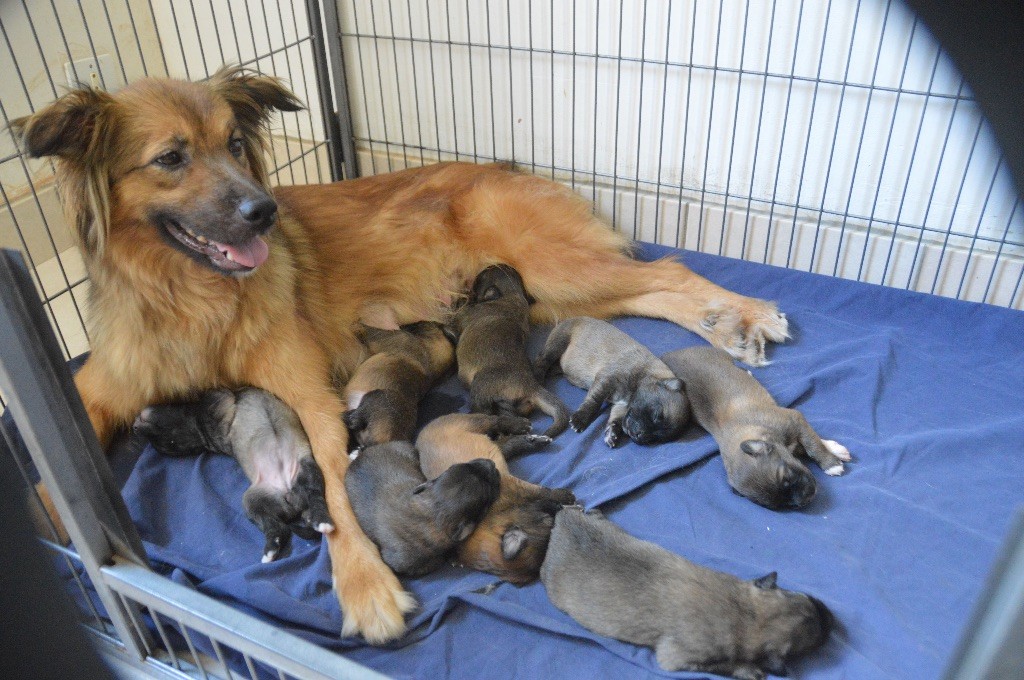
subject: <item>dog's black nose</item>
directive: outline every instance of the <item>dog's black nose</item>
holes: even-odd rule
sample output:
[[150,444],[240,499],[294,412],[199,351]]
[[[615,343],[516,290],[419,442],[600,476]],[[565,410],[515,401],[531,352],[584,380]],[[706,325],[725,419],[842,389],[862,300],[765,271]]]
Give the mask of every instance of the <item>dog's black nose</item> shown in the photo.
[[264,226],[269,224],[273,219],[277,211],[277,204],[274,199],[268,196],[246,199],[241,202],[238,207],[238,211],[242,218],[253,225]]

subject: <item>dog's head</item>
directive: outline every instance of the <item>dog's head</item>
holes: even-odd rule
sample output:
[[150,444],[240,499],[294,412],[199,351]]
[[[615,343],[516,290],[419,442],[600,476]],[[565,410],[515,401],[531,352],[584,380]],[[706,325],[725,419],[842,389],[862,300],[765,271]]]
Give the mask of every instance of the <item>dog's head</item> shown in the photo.
[[650,377],[641,380],[628,405],[628,409],[623,421],[623,430],[635,442],[643,445],[669,441],[677,439],[689,423],[690,415],[689,402],[685,394],[682,381],[676,378],[658,380]]
[[[366,497],[362,502],[374,506],[372,510],[360,506],[355,509],[364,529],[380,547],[382,558],[397,573],[415,576],[431,572],[441,566],[445,558],[457,544],[470,536],[499,494],[500,476],[493,462],[484,458],[454,465],[434,479],[415,486],[407,495],[394,494],[384,498],[377,492]],[[374,515],[372,520],[365,520],[368,513]]]
[[219,389],[206,392],[198,400],[150,406],[144,409],[135,420],[132,428],[135,433],[148,439],[161,455],[180,456],[197,455],[208,452],[231,453],[226,435],[234,416],[236,400],[231,390]]
[[786,662],[817,649],[826,641],[834,624],[834,617],[826,605],[816,598],[803,593],[778,588],[776,581],[776,574],[773,572],[747,583],[757,621],[761,623],[750,630],[757,630],[748,643],[754,643],[749,651],[752,661],[766,672],[780,676],[787,676]]
[[66,210],[87,256],[99,256],[109,247],[136,248],[147,243],[159,244],[221,274],[244,275],[266,261],[269,247],[263,238],[276,222],[277,205],[270,192],[263,153],[265,128],[272,110],[297,111],[302,105],[277,79],[251,74],[237,67],[225,68],[206,81],[197,83],[160,79],[143,79],[114,94],[87,88],[74,90],[32,115],[12,122],[12,128],[27,152],[34,157],[55,156]]
[[519,298],[526,301],[527,306],[535,301],[527,292],[522,277],[516,269],[506,264],[498,264],[489,266],[482,270],[474,280],[469,299],[469,303],[473,304],[509,298]]
[[806,506],[816,495],[816,483],[813,475],[795,455],[795,445],[789,446],[776,442],[750,438],[740,444],[739,451],[725,457],[726,467],[729,483],[736,492],[762,506],[775,510],[800,508]]
[[502,495],[476,529],[458,549],[459,560],[466,566],[493,574],[515,585],[524,585],[537,579],[545,556],[555,516],[563,506],[575,504],[575,496],[568,489],[551,489],[523,485],[513,478],[507,477],[502,482]]

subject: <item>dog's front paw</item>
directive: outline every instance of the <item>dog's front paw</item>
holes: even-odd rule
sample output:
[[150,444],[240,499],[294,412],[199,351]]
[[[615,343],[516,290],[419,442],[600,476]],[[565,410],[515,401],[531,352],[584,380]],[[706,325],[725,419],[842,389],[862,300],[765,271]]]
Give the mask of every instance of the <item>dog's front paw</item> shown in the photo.
[[368,551],[355,554],[350,552],[337,560],[332,553],[333,581],[343,614],[343,624],[341,633],[343,637],[359,634],[370,644],[382,644],[401,637],[406,630],[404,615],[414,610],[417,605],[412,595],[404,590],[398,579],[380,558]]
[[726,303],[717,303],[707,308],[700,323],[700,332],[714,345],[724,350],[736,359],[753,366],[767,365],[765,350],[767,342],[782,342],[789,337],[788,321],[784,313],[779,312],[775,304],[767,301],[737,295],[734,299]]
[[851,461],[852,457],[847,447],[833,440],[822,440],[822,442],[828,451],[838,458],[843,461]]
[[577,411],[570,416],[569,422],[570,426],[575,432],[580,433],[584,431],[589,426],[590,420],[586,415]]
[[611,423],[605,428],[604,437],[604,441],[609,448],[616,448],[627,438],[620,423],[616,422],[617,423]]

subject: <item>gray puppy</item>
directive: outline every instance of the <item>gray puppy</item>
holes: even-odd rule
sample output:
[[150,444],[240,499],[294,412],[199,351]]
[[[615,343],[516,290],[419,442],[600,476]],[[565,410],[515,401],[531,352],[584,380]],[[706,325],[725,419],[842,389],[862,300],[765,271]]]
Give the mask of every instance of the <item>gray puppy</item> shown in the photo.
[[779,407],[764,387],[748,372],[736,366],[726,352],[710,347],[695,347],[666,353],[661,359],[684,381],[692,405],[694,417],[701,426],[713,435],[720,449],[730,485],[738,493],[763,506],[773,509],[799,508],[809,503],[816,494],[816,483],[813,475],[797,456],[802,452],[816,462],[828,475],[837,476],[844,472],[843,462],[851,459],[849,451],[837,442],[821,439],[801,413],[795,410]]
[[613,448],[621,444],[625,435],[640,445],[669,441],[679,437],[689,422],[690,411],[683,384],[666,365],[645,347],[609,323],[587,317],[581,317],[560,322],[551,332],[541,353],[535,361],[535,375],[543,380],[555,364],[560,362],[561,370],[571,383],[588,391],[587,397],[570,419],[570,426],[579,433],[591,424],[606,401],[612,405],[604,437],[606,444]]
[[746,680],[763,680],[766,672],[786,676],[785,662],[816,649],[828,638],[833,616],[822,602],[808,595],[777,588],[775,572],[750,582],[702,567],[654,544],[635,538],[596,512],[569,507],[557,513],[540,575],[552,602],[587,628],[599,634],[655,649],[657,661],[667,671],[711,672]]
[[421,472],[418,454],[411,443],[396,441],[363,448],[347,469],[345,484],[353,510],[361,527],[380,550],[384,562],[397,573],[413,576],[425,574],[439,568],[457,545],[472,534],[499,494],[500,474],[491,460],[478,459],[452,466],[429,482]]
[[455,313],[450,325],[458,338],[456,352],[459,376],[470,390],[470,407],[473,412],[496,415],[525,416],[539,408],[554,420],[544,435],[552,438],[565,430],[568,422],[568,411],[558,398],[545,389],[534,376],[526,350],[531,300],[527,294],[521,277],[515,269],[507,265],[494,265],[484,269],[476,277],[467,303]]
[[287,550],[292,531],[307,539],[334,529],[326,507],[323,476],[313,457],[307,437],[294,411],[270,393],[254,388],[237,390],[217,389],[203,393],[198,400],[146,407],[133,424],[134,431],[148,438],[159,453],[171,456],[190,456],[207,452],[224,454],[236,458],[252,484],[243,496],[243,506],[248,517],[267,536],[262,562],[271,562]]

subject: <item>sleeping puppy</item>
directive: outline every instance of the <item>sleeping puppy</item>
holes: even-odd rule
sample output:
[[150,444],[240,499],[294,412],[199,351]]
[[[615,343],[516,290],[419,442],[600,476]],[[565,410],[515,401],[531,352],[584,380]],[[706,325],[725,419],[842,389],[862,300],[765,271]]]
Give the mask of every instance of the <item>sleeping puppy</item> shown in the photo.
[[453,465],[478,458],[490,459],[497,466],[501,480],[499,496],[473,533],[459,547],[457,552],[460,562],[468,567],[493,574],[516,585],[523,585],[537,579],[555,514],[563,505],[575,503],[575,496],[567,489],[548,489],[519,479],[509,474],[506,458],[540,449],[551,441],[548,436],[530,434],[530,420],[520,417],[479,414],[452,414],[434,420],[421,431],[416,441],[422,472],[429,478],[440,474]]
[[810,471],[797,456],[802,452],[815,461],[828,475],[837,476],[844,472],[843,462],[851,459],[849,451],[837,442],[822,440],[799,411],[779,407],[764,387],[746,371],[737,367],[726,353],[710,347],[694,347],[665,354],[661,358],[685,384],[696,421],[714,437],[719,446],[730,484],[736,492],[765,507],[777,510],[803,507],[812,500],[816,492],[816,482]]
[[527,416],[538,407],[554,420],[544,435],[552,438],[564,431],[568,422],[568,411],[558,398],[546,390],[534,377],[526,351],[526,342],[529,331],[530,300],[524,288],[522,279],[516,270],[506,265],[493,265],[481,271],[475,279],[468,301],[452,318],[452,327],[458,338],[456,350],[459,376],[469,388],[471,411],[479,413],[514,416]]
[[587,397],[570,419],[570,426],[579,433],[591,424],[606,401],[612,405],[604,437],[606,444],[614,449],[627,436],[638,444],[648,444],[673,440],[679,437],[689,422],[690,414],[689,404],[682,383],[667,366],[645,347],[609,323],[586,317],[565,320],[554,327],[534,365],[538,379],[544,379],[553,365],[560,362],[562,371],[571,383],[588,391]]
[[766,672],[785,677],[787,661],[816,649],[828,638],[833,616],[822,602],[807,595],[777,588],[775,572],[750,582],[702,567],[654,544],[635,538],[596,512],[585,513],[579,508],[565,508],[557,514],[540,577],[552,602],[587,628],[599,634],[655,649],[657,661],[665,671],[709,672],[746,680],[764,680]]
[[146,407],[132,425],[135,432],[148,438],[159,453],[171,456],[188,456],[208,452],[224,454],[236,458],[252,484],[243,496],[243,506],[248,517],[267,536],[262,562],[273,561],[288,549],[291,530],[308,539],[319,533],[326,534],[334,530],[324,498],[324,478],[313,458],[307,437],[294,411],[270,393],[253,388],[235,391],[220,389],[208,391],[194,401]]
[[345,397],[349,410],[344,415],[344,421],[360,447],[397,440],[412,441],[416,425],[418,404],[430,387],[452,367],[454,360],[453,340],[443,325],[434,322],[422,321],[402,326],[395,331],[363,326],[359,334],[371,356],[359,366],[345,388]]
[[442,566],[447,555],[472,533],[499,493],[500,481],[498,470],[490,459],[478,459],[452,466],[428,482],[420,469],[417,453],[411,443],[396,441],[365,447],[347,469],[345,483],[354,512],[361,527],[380,550],[384,562],[397,573],[412,576],[426,574]]

